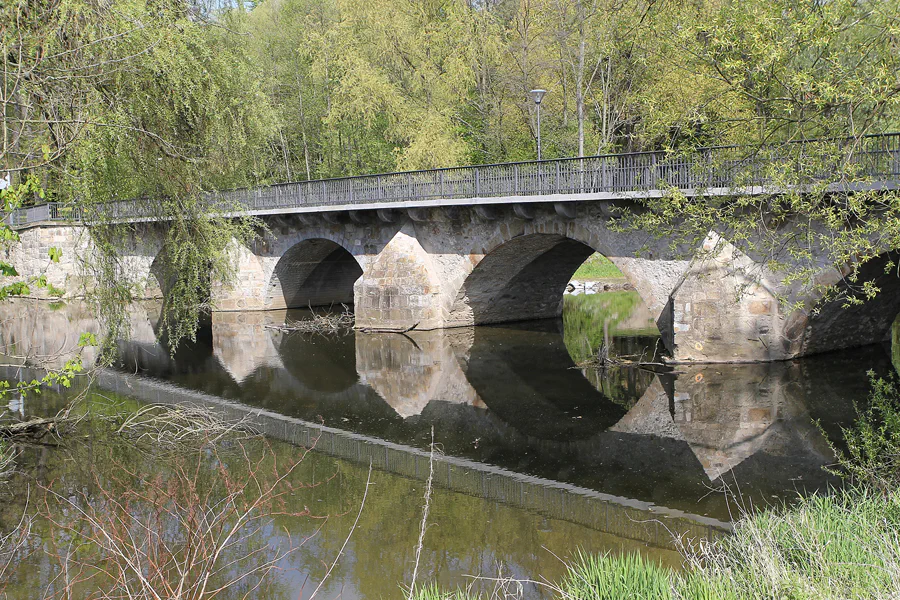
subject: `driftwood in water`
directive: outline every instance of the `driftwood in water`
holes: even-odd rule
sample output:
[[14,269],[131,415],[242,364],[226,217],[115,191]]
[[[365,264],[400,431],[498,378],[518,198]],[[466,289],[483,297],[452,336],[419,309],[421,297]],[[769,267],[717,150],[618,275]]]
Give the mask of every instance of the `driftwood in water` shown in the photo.
[[272,329],[286,333],[292,332],[326,334],[336,334],[344,332],[352,328],[354,324],[354,315],[346,306],[344,312],[340,313],[315,313],[308,319],[298,320],[289,322],[282,325],[266,325],[266,329]]
[[39,440],[49,433],[53,432],[57,430],[57,420],[54,418],[39,418],[35,417],[25,421],[0,424],[0,437],[9,439],[18,438],[29,438]]

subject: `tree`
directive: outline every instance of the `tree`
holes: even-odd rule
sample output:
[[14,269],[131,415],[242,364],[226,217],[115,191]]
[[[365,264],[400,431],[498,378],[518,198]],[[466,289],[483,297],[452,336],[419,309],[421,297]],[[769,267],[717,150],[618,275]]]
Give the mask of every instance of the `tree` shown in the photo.
[[[645,212],[629,212],[620,223],[626,227],[639,227],[697,248],[710,230],[782,277],[783,283],[813,291],[808,297],[841,295],[850,304],[875,296],[879,290],[873,282],[859,280],[860,267],[900,245],[900,198],[895,191],[858,191],[875,165],[857,161],[857,155],[870,141],[862,136],[895,128],[900,117],[900,59],[894,50],[899,12],[897,2],[843,0],[810,3],[793,0],[770,2],[708,2],[681,13],[663,11],[655,16],[660,38],[654,42],[669,58],[670,70],[690,87],[669,77],[660,78],[643,93],[661,98],[666,94],[677,100],[644,126],[646,134],[661,137],[670,149],[690,154],[698,144],[739,142],[742,146],[731,151],[732,166],[749,159],[769,165],[765,174],[776,193],[722,197],[700,195],[690,198],[675,192],[664,198],[647,200]],[[820,277],[829,268],[842,276],[837,288],[833,279]],[[735,180],[751,175],[748,169],[733,168]],[[814,310],[805,300],[792,299],[793,306]],[[895,263],[888,256],[884,268],[889,271]],[[793,142],[813,139],[823,141],[801,145]]]
[[209,269],[214,278],[227,279],[232,270],[227,254],[231,238],[241,242],[253,235],[253,222],[218,218],[202,198],[205,191],[261,181],[267,170],[263,148],[271,136],[272,118],[268,99],[252,74],[241,42],[223,22],[210,22],[205,12],[182,0],[151,2],[143,0],[49,0],[38,2],[18,1],[2,5],[2,47],[4,58],[2,89],[3,125],[2,160],[5,170],[14,174],[13,186],[3,192],[6,212],[16,205],[10,199],[31,195],[60,201],[85,214],[95,250],[85,266],[94,277],[89,290],[107,321],[109,341],[123,334],[124,306],[132,300],[135,282],[126,280],[117,255],[125,237],[124,226],[111,226],[105,208],[111,200],[141,198],[169,225],[163,269],[172,283],[163,330],[172,343],[195,332],[197,311],[208,303]]

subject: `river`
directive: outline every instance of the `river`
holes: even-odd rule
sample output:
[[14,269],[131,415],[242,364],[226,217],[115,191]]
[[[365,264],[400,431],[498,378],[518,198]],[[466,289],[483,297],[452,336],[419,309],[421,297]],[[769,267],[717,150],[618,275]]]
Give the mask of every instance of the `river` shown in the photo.
[[[277,327],[309,316],[308,311],[213,313],[201,326],[196,340],[171,357],[155,340],[160,306],[150,303],[131,309],[132,336],[120,344],[120,363],[97,376],[89,402],[101,403],[109,393],[152,402],[197,401],[249,420],[269,436],[278,456],[294,456],[304,444],[316,446],[298,472],[304,479],[325,482],[298,495],[294,503],[331,517],[309,544],[282,560],[263,598],[307,598],[346,538],[365,490],[369,464],[373,465],[372,485],[347,550],[327,582],[327,598],[399,598],[399,586],[410,579],[426,480],[433,466],[435,483],[419,576],[448,586],[467,585],[471,575],[559,578],[564,569],[559,560],[581,548],[592,552],[636,550],[674,567],[681,563],[672,534],[692,538],[722,536],[736,515],[840,484],[822,468],[834,461],[829,445],[854,418],[853,401],[866,397],[869,368],[885,373],[891,365],[890,348],[878,345],[782,363],[743,365],[679,365],[673,368],[584,367],[605,340],[612,356],[658,361],[659,333],[634,292],[613,293],[567,297],[562,320],[427,332],[312,334],[280,331]],[[22,301],[0,304],[0,341],[16,367],[5,368],[7,378],[32,376],[26,363],[60,364],[72,355],[80,333],[100,328],[84,305]],[[100,472],[118,468],[116,443],[102,439],[25,450],[19,468],[38,481],[60,481],[79,490]],[[9,588],[25,591],[50,584],[54,567],[46,555],[34,553]],[[11,399],[9,409],[25,414],[51,414],[74,392],[60,388],[41,395]],[[269,535],[304,539],[322,524],[314,519],[287,519]],[[539,598],[547,590],[531,583],[525,595]],[[431,456],[431,433],[441,453]],[[4,512],[15,515],[15,501]]]

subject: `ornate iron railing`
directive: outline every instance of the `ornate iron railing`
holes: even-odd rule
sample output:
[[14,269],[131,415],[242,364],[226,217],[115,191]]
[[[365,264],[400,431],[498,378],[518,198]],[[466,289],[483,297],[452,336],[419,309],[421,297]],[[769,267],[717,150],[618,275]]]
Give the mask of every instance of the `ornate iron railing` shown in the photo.
[[[472,166],[305,181],[212,193],[207,196],[211,211],[259,213],[308,207],[333,207],[337,210],[370,208],[399,203],[454,201],[484,198],[508,198],[511,203],[537,197],[593,196],[597,199],[650,196],[675,188],[689,194],[712,193],[720,195],[745,190],[762,192],[778,184],[784,172],[797,174],[809,181],[830,181],[836,173],[851,174],[855,182],[896,183],[900,180],[900,132],[846,140],[817,140],[760,148],[737,146],[703,148],[684,153],[660,151]],[[15,228],[44,222],[80,220],[82,214],[57,202],[15,210],[4,219]],[[117,220],[153,219],[156,213],[149,201],[121,201],[104,205],[103,216]]]

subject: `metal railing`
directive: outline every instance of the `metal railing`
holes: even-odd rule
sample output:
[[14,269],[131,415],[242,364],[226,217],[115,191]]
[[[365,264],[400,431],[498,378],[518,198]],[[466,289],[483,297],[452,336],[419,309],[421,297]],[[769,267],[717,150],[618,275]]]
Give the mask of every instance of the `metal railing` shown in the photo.
[[[733,146],[702,148],[685,153],[645,152],[414,171],[285,183],[255,188],[210,193],[207,197],[211,211],[242,212],[250,214],[308,207],[363,208],[387,204],[486,198],[509,198],[510,202],[541,196],[593,195],[598,199],[659,194],[674,188],[689,194],[710,193],[725,194],[742,190],[761,190],[777,185],[784,173],[793,173],[807,181],[830,181],[836,173],[851,174],[855,181],[868,181],[881,184],[900,182],[900,133],[889,133],[848,140],[817,140],[760,148]],[[14,228],[43,222],[78,221],[81,214],[56,202],[13,211],[5,220]],[[103,216],[117,220],[154,219],[153,202],[136,200],[109,203],[103,206]]]

